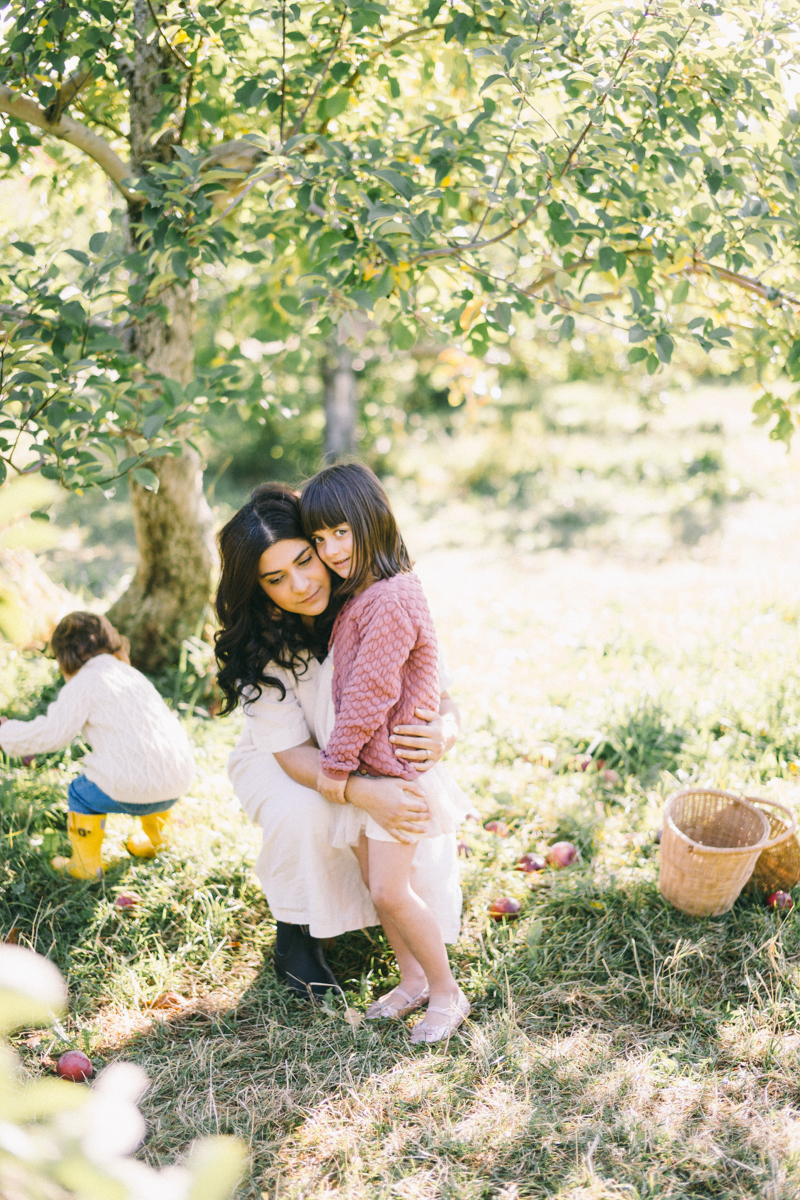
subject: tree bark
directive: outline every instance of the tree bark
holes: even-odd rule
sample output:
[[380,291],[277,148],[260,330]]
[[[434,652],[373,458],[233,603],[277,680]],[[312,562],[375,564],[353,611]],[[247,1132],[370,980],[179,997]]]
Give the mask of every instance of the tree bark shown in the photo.
[[[210,597],[213,571],[216,564],[211,512],[204,496],[201,460],[195,450],[184,443],[182,458],[164,457],[147,463],[160,480],[157,494],[130,480],[139,562],[132,585],[109,611],[109,619],[131,639],[131,662],[151,674],[177,661],[182,639],[196,631]],[[158,89],[167,81],[168,51],[159,42],[158,30],[150,30],[148,0],[134,0],[134,15],[138,34],[130,80],[131,165],[135,174],[147,169],[147,162],[171,157],[173,138],[163,135],[153,144],[150,129],[164,99]],[[194,295],[192,287],[174,284],[159,295],[159,303],[167,309],[167,320],[148,313],[132,326],[129,346],[150,369],[185,385],[192,380],[194,364]],[[135,249],[134,225],[140,214],[135,200],[129,204],[128,223],[130,248]]]
[[353,354],[344,343],[336,347],[323,358],[322,373],[324,389],[325,434],[324,439],[324,459],[326,463],[332,463],[355,450],[355,431],[357,408],[356,376],[353,367]]

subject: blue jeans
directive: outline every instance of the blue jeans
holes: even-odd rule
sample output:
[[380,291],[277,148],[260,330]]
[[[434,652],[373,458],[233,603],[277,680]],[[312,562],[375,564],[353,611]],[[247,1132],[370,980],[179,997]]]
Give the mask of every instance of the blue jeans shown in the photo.
[[176,799],[147,804],[120,803],[112,799],[95,784],[87,779],[85,775],[79,775],[70,784],[68,790],[68,805],[70,811],[86,814],[95,814],[118,813],[141,816],[166,811],[177,803]]

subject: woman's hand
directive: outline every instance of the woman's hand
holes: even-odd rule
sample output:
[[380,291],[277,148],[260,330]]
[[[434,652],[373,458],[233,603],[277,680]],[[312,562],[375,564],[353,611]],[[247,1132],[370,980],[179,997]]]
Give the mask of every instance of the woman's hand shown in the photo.
[[430,813],[427,803],[419,786],[413,782],[388,777],[374,778],[352,774],[347,782],[346,799],[369,813],[378,824],[400,841],[409,843],[424,835]]
[[438,713],[425,709],[416,709],[415,713],[424,724],[394,727],[390,740],[397,748],[395,752],[397,758],[413,763],[419,773],[427,771],[456,743],[459,731],[459,714],[457,706],[447,694],[443,692]]

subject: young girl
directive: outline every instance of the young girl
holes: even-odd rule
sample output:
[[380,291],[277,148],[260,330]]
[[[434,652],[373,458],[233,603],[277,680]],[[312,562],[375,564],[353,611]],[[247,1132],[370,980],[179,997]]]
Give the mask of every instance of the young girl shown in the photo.
[[350,773],[413,779],[423,788],[430,812],[425,838],[448,833],[473,809],[441,764],[423,773],[396,758],[390,735],[391,727],[410,724],[417,708],[438,711],[440,699],[438,649],[434,627],[420,582],[415,574],[382,485],[369,469],[358,463],[329,467],[307,482],[300,497],[303,526],[323,562],[344,581],[337,598],[345,600],[332,631],[334,717],[321,734],[320,772],[317,786],[322,795],[344,807],[333,818],[332,844],[353,846],[400,971],[401,985],[370,1007],[368,1018],[401,1017],[427,1004],[426,1018],[412,1030],[411,1041],[430,1043],[448,1037],[469,1014],[470,1005],[452,975],[441,930],[429,908],[411,888],[410,879],[416,844],[397,841],[361,809],[345,802],[344,791]]
[[81,733],[92,749],[83,759],[84,772],[73,779],[68,788],[68,834],[72,848],[71,858],[53,858],[53,867],[80,881],[103,878],[101,855],[107,812],[140,815],[143,829],[128,840],[127,849],[138,857],[152,858],[163,843],[168,811],[194,779],[194,761],[186,733],[151,683],[129,663],[127,642],[103,615],[75,611],[63,618],[53,633],[51,646],[66,683],[45,714],[27,722],[0,717],[0,748],[13,757],[61,750]]

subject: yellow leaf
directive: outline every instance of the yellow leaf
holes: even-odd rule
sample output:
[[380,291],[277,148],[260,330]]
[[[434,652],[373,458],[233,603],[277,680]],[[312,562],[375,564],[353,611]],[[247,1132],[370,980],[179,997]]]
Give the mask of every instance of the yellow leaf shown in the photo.
[[478,296],[467,302],[461,314],[459,321],[459,326],[464,332],[468,331],[471,326],[480,312],[483,304],[483,300],[482,296]]
[[668,273],[672,275],[679,273],[684,270],[687,266],[691,266],[693,263],[693,259],[688,255],[683,255],[671,268]]

